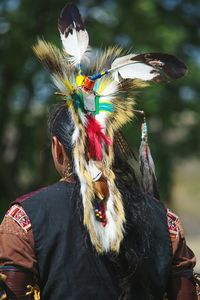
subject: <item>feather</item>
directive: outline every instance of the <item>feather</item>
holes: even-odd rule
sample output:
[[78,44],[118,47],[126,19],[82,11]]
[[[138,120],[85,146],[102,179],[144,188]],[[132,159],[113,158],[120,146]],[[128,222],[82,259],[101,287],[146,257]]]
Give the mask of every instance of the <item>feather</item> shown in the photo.
[[82,18],[77,7],[73,4],[67,4],[62,10],[58,20],[58,27],[65,52],[71,56],[69,60],[74,64],[80,64],[83,57],[88,48],[89,41],[89,37],[84,25]]
[[139,154],[140,168],[142,176],[142,182],[143,188],[145,192],[150,194],[159,199],[159,196],[157,186],[157,181],[155,173],[155,168],[152,156],[151,155],[150,149],[148,145],[145,141],[142,141],[140,147]]
[[[139,61],[147,64],[152,67],[156,70],[164,72],[165,75],[171,79],[175,79],[173,80],[183,77],[187,72],[187,66],[180,60],[175,56],[173,55],[162,53],[146,53],[144,54],[140,54],[134,57],[133,60],[135,61]],[[162,78],[162,74],[161,72],[161,76]]]
[[89,151],[91,159],[102,160],[102,144],[103,140],[107,145],[111,145],[111,141],[109,137],[104,134],[100,125],[95,119],[95,118],[89,115],[87,117],[87,132],[89,144]]
[[64,94],[69,95],[73,92],[73,87],[71,83],[75,81],[73,72],[71,72],[70,65],[64,58],[63,53],[56,47],[52,44],[39,39],[37,43],[33,46],[33,50],[36,55],[40,60],[44,66],[49,72],[51,75],[52,80],[55,86],[58,88],[59,92],[60,92]]
[[107,71],[112,72],[113,78],[118,82],[122,79],[138,79],[146,81],[152,81],[152,80],[157,82],[161,81],[165,81],[169,79],[177,79],[185,75],[187,68],[183,62],[179,60],[173,55],[158,53],[148,53],[144,54],[135,55],[137,54],[131,54],[115,59],[111,65],[111,68]]
[[113,113],[114,109],[112,102],[114,100],[115,96],[118,91],[118,87],[119,85],[117,82],[113,81],[111,77],[110,76],[106,76],[99,79],[95,81],[94,91],[96,95],[99,95],[99,101],[98,106],[99,104],[99,109],[98,114],[95,115],[95,118],[102,127],[102,128],[106,128],[107,124],[107,121],[110,115]]
[[68,79],[66,75],[62,76],[52,75],[52,80],[55,86],[56,87],[57,87],[59,91],[67,96],[67,95],[71,95],[73,92],[73,85],[70,83],[72,82],[73,74],[70,75],[72,75],[70,79],[72,79],[70,80]]
[[148,143],[148,138],[147,125],[144,117],[144,121],[142,125],[142,136],[141,143],[139,151],[139,156],[140,168],[142,176],[142,183],[144,191],[151,194],[158,199],[159,199],[159,195],[157,187],[157,181],[155,171],[155,167]]
[[[139,185],[138,178],[140,178],[139,174],[138,162],[136,157],[132,149],[131,148],[122,132],[123,131],[117,130],[114,135],[114,143],[115,163],[115,167],[117,167],[117,172],[122,174],[119,176],[122,176],[133,183]],[[126,170],[126,174],[123,174],[124,172],[122,170]],[[124,165],[124,169],[123,168]]]
[[114,138],[115,144],[114,144],[118,155],[124,160],[126,161],[133,158],[133,159],[137,160],[137,159],[133,151],[129,145],[123,134],[120,130],[119,130],[115,132]]
[[115,46],[111,47],[109,47],[103,51],[99,50],[98,52],[97,50],[95,62],[94,64],[90,66],[91,71],[94,73],[96,73],[101,71],[104,69],[109,69],[112,63],[118,56],[123,55],[124,50],[123,52],[122,48]]
[[114,60],[109,71],[110,72],[112,72],[113,76],[113,77],[117,82],[121,81],[121,79],[136,79],[146,80],[144,81],[152,80],[154,77],[159,75],[159,73],[154,74],[153,69],[154,68],[143,63],[138,63],[133,60],[136,55],[134,54],[130,54],[125,56],[118,58]]
[[44,66],[50,73],[51,75],[53,74],[58,76],[62,76],[64,73],[64,58],[60,50],[50,43],[44,41],[40,39],[39,39],[37,43],[32,48],[35,54],[40,60]]

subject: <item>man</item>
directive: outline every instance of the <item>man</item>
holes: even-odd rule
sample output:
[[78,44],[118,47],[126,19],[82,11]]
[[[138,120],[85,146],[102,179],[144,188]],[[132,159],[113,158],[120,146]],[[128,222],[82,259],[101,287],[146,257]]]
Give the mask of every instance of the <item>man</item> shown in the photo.
[[134,116],[133,93],[148,81],[161,81],[166,76],[175,80],[187,72],[184,63],[171,55],[158,53],[122,55],[122,49],[111,48],[98,56],[94,62],[94,56],[85,57],[88,48],[89,38],[78,10],[73,4],[69,4],[62,11],[58,22],[58,26],[65,52],[60,51],[51,44],[40,40],[33,50],[50,72],[54,82],[63,100],[50,115],[49,128],[52,145],[52,153],[55,166],[62,178],[59,182],[16,199],[12,204],[1,225],[0,232],[1,245],[0,254],[2,299],[39,299],[40,295],[42,300],[61,299],[87,300],[98,299],[163,299],[166,291],[170,300],[176,299],[189,300],[197,299],[193,274],[195,262],[194,254],[186,245],[183,231],[177,216],[166,210],[162,203],[155,199],[156,187],[153,163],[148,145],[145,119],[142,128],[142,141],[140,149],[140,160],[143,191],[134,173],[132,162],[132,153],[119,129]]

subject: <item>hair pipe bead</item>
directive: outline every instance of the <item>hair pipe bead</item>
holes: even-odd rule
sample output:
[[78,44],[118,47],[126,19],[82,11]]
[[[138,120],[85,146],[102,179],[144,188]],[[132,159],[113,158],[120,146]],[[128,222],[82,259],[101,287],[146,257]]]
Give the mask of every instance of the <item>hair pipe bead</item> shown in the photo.
[[86,77],[84,81],[84,85],[83,86],[86,91],[89,90],[93,90],[95,82],[95,81],[92,80],[88,77]]

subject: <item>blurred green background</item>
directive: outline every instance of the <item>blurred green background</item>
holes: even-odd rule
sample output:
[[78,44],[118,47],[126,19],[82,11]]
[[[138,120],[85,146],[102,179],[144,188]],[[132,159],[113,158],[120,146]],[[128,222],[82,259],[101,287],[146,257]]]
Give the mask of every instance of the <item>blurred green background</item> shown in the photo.
[[[128,49],[132,48],[134,52],[165,52],[175,54],[187,64],[189,70],[186,77],[175,82],[159,85],[155,84],[141,92],[137,98],[137,109],[145,110],[149,124],[151,150],[155,161],[160,193],[163,200],[169,206],[177,211],[183,220],[191,244],[199,256],[200,240],[199,234],[200,222],[200,192],[199,188],[200,174],[200,103],[199,99],[200,89],[200,0],[141,0],[137,1],[127,0],[108,1],[87,0],[85,1],[73,1],[78,5],[85,20],[90,38],[90,45],[96,48],[117,44]],[[67,3],[62,0],[37,0],[33,1],[23,0],[0,0],[0,152],[0,218],[4,214],[9,202],[14,200],[17,196],[44,185],[54,182],[59,178],[53,168],[50,152],[50,144],[46,132],[46,121],[49,104],[56,103],[53,86],[48,75],[34,56],[31,47],[36,41],[38,37],[43,37],[61,47],[57,26],[57,18],[61,9]],[[132,124],[125,128],[125,132],[136,153],[140,142],[140,122],[136,117]]]

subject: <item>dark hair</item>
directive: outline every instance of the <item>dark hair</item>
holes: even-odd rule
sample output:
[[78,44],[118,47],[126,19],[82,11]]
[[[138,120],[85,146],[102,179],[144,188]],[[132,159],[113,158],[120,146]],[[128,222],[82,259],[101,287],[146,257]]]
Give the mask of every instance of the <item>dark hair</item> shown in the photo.
[[67,107],[65,102],[61,102],[53,107],[49,112],[48,124],[48,128],[50,140],[55,135],[62,144],[69,158],[72,159],[72,148],[73,150],[72,141],[72,135],[74,131],[74,124],[69,111]]

